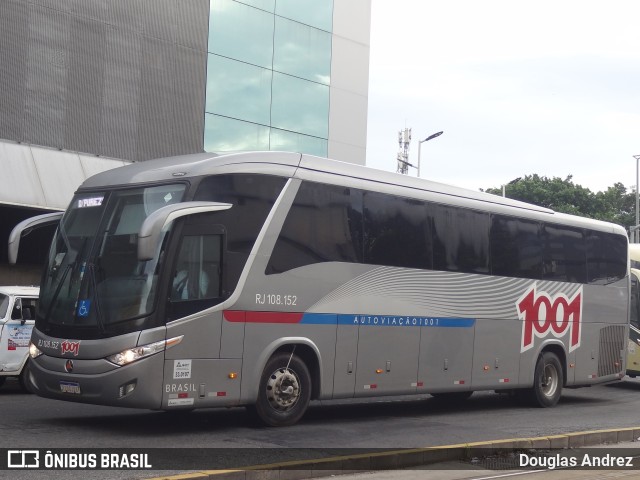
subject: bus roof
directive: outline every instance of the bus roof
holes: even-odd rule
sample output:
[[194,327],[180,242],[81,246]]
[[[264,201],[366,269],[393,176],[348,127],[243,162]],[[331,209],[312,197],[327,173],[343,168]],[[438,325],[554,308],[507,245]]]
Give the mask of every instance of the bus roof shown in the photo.
[[[382,184],[441,195],[509,208],[516,208],[544,215],[553,215],[555,222],[565,222],[577,226],[590,227],[626,235],[626,231],[621,227],[613,224],[571,215],[561,214],[547,208],[495,195],[368,167],[294,152],[284,152],[266,151],[219,154],[213,153],[202,153],[162,158],[140,162],[102,172],[89,178],[80,186],[80,190],[107,187],[170,181],[185,178],[219,174],[222,166],[227,174],[236,166],[244,172],[248,171],[246,167],[253,165],[262,173],[281,174],[286,171],[291,177],[308,177],[311,173],[324,177],[337,176]],[[410,192],[405,192],[405,196],[411,196]],[[326,177],[327,184],[332,182]]]

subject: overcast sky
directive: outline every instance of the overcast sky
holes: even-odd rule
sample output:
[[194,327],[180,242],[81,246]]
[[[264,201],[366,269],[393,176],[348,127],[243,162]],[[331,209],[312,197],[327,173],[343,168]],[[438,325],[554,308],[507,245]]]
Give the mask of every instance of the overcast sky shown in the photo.
[[574,182],[598,192],[618,182],[636,188],[636,161],[632,156],[640,153],[640,0],[372,0],[367,166],[395,172],[399,130],[412,127],[410,162],[417,165],[419,141],[440,130],[445,134],[421,145],[421,177],[473,189],[497,187],[517,177],[535,173],[549,177],[573,175]]

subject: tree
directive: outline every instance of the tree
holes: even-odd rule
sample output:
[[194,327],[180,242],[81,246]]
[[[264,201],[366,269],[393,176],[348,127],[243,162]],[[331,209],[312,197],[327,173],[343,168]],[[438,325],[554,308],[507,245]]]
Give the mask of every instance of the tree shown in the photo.
[[[572,180],[572,175],[568,175],[565,179],[558,177],[549,178],[535,174],[514,180],[505,186],[507,197],[548,208],[560,212],[583,216],[615,223],[628,228],[635,224],[635,191],[627,192],[627,188],[621,183],[616,183],[605,191],[594,193],[589,189],[576,184]],[[485,189],[487,193],[502,195],[502,187]]]
[[603,192],[598,192],[595,197],[601,205],[600,210],[601,216],[592,217],[605,220],[622,225],[628,228],[635,225],[635,191],[631,191],[627,193],[627,189],[623,184],[618,182]]

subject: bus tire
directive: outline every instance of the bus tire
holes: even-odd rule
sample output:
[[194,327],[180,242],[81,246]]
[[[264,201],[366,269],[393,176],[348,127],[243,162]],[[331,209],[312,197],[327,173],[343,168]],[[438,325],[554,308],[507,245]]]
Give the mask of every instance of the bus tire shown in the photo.
[[563,371],[560,360],[554,352],[544,351],[538,358],[534,373],[534,383],[529,393],[528,397],[531,403],[535,406],[545,408],[555,406],[559,401],[562,391],[564,379],[563,378]]
[[280,352],[271,357],[264,369],[260,380],[258,396],[253,412],[263,425],[275,427],[294,425],[305,413],[311,399],[311,379],[309,371],[305,363],[298,356],[284,352]]

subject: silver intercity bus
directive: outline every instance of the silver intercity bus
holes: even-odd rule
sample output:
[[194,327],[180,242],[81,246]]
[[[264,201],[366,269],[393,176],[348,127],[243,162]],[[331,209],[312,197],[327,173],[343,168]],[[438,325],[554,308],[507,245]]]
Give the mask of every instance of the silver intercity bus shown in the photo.
[[618,380],[624,375],[629,322],[628,240],[623,227],[555,212],[549,209],[414,178],[299,154],[267,152],[219,155],[201,154],[148,161],[101,173],[83,182],[61,220],[57,214],[25,221],[10,236],[10,257],[15,258],[22,231],[50,221],[60,221],[42,277],[38,312],[30,346],[30,388],[41,396],[78,402],[166,410],[245,405],[267,426],[292,425],[303,416],[311,400],[427,393],[451,399],[465,399],[475,390],[511,391],[544,408],[557,404],[563,387],[577,387]]

